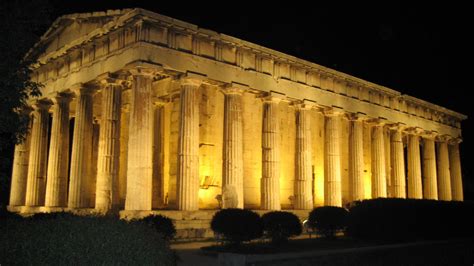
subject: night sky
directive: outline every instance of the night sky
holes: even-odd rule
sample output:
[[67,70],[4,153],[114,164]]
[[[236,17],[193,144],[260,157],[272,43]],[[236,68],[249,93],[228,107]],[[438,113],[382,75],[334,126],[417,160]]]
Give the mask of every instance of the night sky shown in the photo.
[[53,16],[64,14],[136,7],[140,7],[248,41],[353,75],[468,115],[470,120],[463,122],[464,141],[461,145],[465,193],[467,198],[473,199],[474,188],[472,174],[474,170],[470,159],[474,141],[472,138],[474,113],[469,93],[473,89],[472,64],[474,57],[472,35],[471,8],[444,2],[436,3],[432,1],[428,5],[409,3],[391,3],[352,4],[333,2],[329,3],[316,1],[306,2],[293,1],[286,3],[274,1],[270,3],[227,1],[208,3],[181,1],[141,1],[65,1],[53,0]]

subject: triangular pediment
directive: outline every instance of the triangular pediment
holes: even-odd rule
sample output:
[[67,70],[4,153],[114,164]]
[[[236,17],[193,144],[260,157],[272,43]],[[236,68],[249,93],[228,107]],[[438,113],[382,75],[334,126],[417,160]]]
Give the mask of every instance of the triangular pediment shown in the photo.
[[33,56],[35,58],[39,58],[59,50],[65,46],[87,35],[93,31],[104,26],[115,18],[120,16],[129,11],[126,9],[124,10],[111,11],[103,12],[85,13],[66,15],[58,18],[29,53],[29,56]]

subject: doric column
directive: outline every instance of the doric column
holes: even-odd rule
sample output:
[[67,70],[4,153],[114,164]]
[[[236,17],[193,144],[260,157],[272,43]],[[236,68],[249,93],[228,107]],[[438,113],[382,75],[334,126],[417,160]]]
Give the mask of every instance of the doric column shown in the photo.
[[120,134],[121,99],[122,89],[121,81],[109,78],[101,79],[102,91],[102,108],[99,139],[98,162],[97,172],[96,195],[95,209],[104,212],[109,211],[112,207],[118,203],[118,176],[119,172]]
[[153,163],[152,159],[153,153],[153,123],[152,88],[153,72],[139,68],[131,71],[132,86],[131,90],[130,101],[129,131],[128,152],[127,177],[127,186],[125,206],[125,210],[152,210],[152,187]]
[[177,202],[178,210],[185,210],[190,211],[199,209],[198,201],[199,185],[199,115],[198,92],[202,81],[198,79],[184,78],[181,83],[180,106],[180,123],[179,136],[178,159]]
[[312,147],[310,113],[311,105],[305,104],[297,104],[296,123],[296,175],[294,187],[294,209],[304,209],[308,210],[313,208],[312,183]]
[[377,120],[376,122],[375,120],[372,129],[371,157],[372,175],[372,198],[383,198],[387,197],[386,173],[385,164],[385,156],[384,129],[384,124]]
[[86,183],[89,179],[92,157],[93,125],[93,88],[82,86],[75,90],[76,96],[77,96],[73,138],[71,158],[70,177],[68,201],[68,208],[80,208],[89,207],[89,197],[87,189],[88,184]]
[[396,198],[406,198],[406,183],[404,153],[403,143],[402,136],[402,128],[399,126],[395,126],[391,132],[391,155],[392,177],[392,196]]
[[65,207],[67,203],[68,168],[69,164],[69,104],[71,100],[71,96],[68,94],[59,94],[52,98],[53,104],[53,109],[52,124],[47,174],[47,180],[45,206],[50,207]]
[[324,183],[325,185],[325,206],[335,206],[342,207],[341,184],[341,162],[340,139],[340,120],[341,112],[333,110],[328,110],[324,112],[325,116],[325,153],[324,157],[325,167],[324,171],[325,177]]
[[262,153],[262,168],[261,191],[261,209],[268,210],[281,210],[280,199],[280,184],[279,180],[280,176],[280,152],[279,103],[281,99],[277,97],[268,97],[264,99],[263,114]]
[[431,199],[436,200],[438,199],[437,178],[436,166],[435,143],[435,134],[431,133],[432,134],[424,134],[423,137],[423,199]]
[[361,115],[349,115],[350,124],[349,135],[349,188],[351,201],[357,201],[365,199],[364,190],[364,180],[363,175],[364,169],[363,146],[363,123]]
[[463,190],[462,177],[459,146],[461,140],[459,137],[450,141],[449,150],[449,159],[451,179],[452,196],[452,200],[459,201],[463,201]]
[[410,130],[408,137],[408,198],[417,199],[422,199],[422,189],[421,166],[420,156],[419,131],[417,130]]
[[451,181],[449,160],[448,147],[448,142],[447,144],[449,138],[446,136],[440,136],[438,139],[437,161],[438,181],[438,196],[439,200],[443,200],[448,201],[452,200]]
[[50,106],[50,103],[45,101],[39,101],[32,107],[34,108],[33,115],[33,120],[31,136],[28,173],[27,178],[26,197],[25,206],[40,206],[44,205],[45,190],[46,182],[46,173],[47,151],[48,140],[49,120],[49,115],[48,110]]
[[[243,140],[242,98],[243,89],[241,89],[230,86],[224,90],[225,97],[224,108],[224,140],[223,189],[223,208],[243,208]],[[227,197],[226,192],[234,197]]]
[[[21,206],[25,205],[26,190],[27,182],[28,171],[29,155],[31,139],[31,118],[28,129],[28,130],[22,142],[15,145],[14,157],[12,175],[9,206]],[[29,107],[23,111],[26,116],[32,111]]]

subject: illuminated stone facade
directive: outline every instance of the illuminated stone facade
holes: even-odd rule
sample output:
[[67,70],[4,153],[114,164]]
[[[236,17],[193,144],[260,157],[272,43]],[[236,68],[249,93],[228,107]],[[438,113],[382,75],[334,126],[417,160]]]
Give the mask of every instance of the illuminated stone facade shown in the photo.
[[352,201],[377,197],[420,198],[463,201],[459,145],[461,138],[461,122],[467,116],[349,75],[250,43],[144,10],[129,10],[67,15],[58,19],[28,55],[36,58],[33,79],[44,84],[42,97],[31,100],[31,131],[25,142],[16,146],[12,178],[10,209],[21,212],[68,210],[86,210],[104,213],[113,210],[129,213],[164,209],[178,211],[212,210],[230,207],[266,210],[297,209],[308,210],[321,205],[344,206]]

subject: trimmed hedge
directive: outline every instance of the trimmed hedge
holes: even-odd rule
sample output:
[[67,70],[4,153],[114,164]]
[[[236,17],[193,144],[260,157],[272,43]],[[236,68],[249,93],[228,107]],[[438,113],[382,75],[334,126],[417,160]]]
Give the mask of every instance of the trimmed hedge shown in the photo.
[[275,211],[266,213],[262,216],[263,228],[266,235],[272,239],[272,243],[280,243],[287,242],[289,237],[294,236],[300,235],[302,232],[302,226],[300,221],[298,217],[294,214],[289,212],[279,211]]
[[474,204],[471,202],[459,202],[427,200],[401,199],[374,199],[363,201],[350,208],[348,223],[347,234],[356,238],[369,239],[392,240],[443,239],[461,237],[474,236]]
[[325,206],[323,207],[319,207],[312,210],[309,215],[308,222],[308,226],[315,229],[325,237],[335,237],[337,232],[345,229],[347,225],[347,220],[348,212],[345,208],[329,206]]
[[173,239],[176,234],[176,230],[174,224],[173,224],[171,219],[165,216],[161,215],[152,215],[139,219],[135,219],[131,221],[132,223],[143,224],[150,227],[160,233],[166,241],[171,241],[169,240]]
[[260,216],[256,213],[249,210],[241,209],[224,209],[216,212],[211,221],[211,228],[215,234],[222,235],[225,241],[235,245],[241,244],[241,242],[253,240],[261,237],[263,233],[263,225]]
[[43,214],[21,219],[15,218],[11,219],[7,218],[0,225],[0,264],[10,265],[11,264],[28,265],[33,263],[39,265],[68,265],[72,264],[87,265],[97,265],[138,264],[176,265],[176,257],[158,232],[145,225],[133,224],[111,217],[77,216],[58,213],[60,214]]

